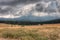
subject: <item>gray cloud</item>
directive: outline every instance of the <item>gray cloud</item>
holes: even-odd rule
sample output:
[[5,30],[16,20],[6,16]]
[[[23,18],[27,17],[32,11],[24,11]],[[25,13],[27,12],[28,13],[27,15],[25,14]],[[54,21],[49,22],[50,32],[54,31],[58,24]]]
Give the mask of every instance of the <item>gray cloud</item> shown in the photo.
[[[45,3],[52,2],[54,6],[56,4],[51,1],[56,1],[56,0],[0,0],[0,15],[1,17],[0,18],[2,18],[3,17],[3,18],[6,18],[6,16],[5,15],[8,15],[7,18],[12,18],[13,15],[13,18],[18,18],[18,20],[21,20],[21,19],[28,20],[28,19],[32,21],[36,20],[37,21],[39,19],[39,21],[42,20],[44,21],[44,18],[46,20],[48,19],[48,20],[54,19],[54,18],[57,18],[57,17],[55,17],[55,14],[52,14],[52,12],[55,12],[56,13],[56,9],[53,9],[51,8],[52,7],[52,5],[48,5],[47,7],[45,7],[46,5]],[[48,15],[48,12],[50,12],[52,16],[50,16]],[[58,11],[60,11],[60,5],[59,5],[59,7],[58,7]],[[42,14],[40,14],[40,12],[46,12]],[[59,14],[57,15],[56,16],[58,16],[58,15],[60,16]],[[33,6],[32,4],[34,4]],[[47,14],[45,15],[45,13]],[[10,15],[10,17],[8,17]],[[40,17],[40,15],[42,16]],[[54,16],[53,18],[52,16]],[[32,18],[33,20],[31,20]],[[16,16],[19,16],[19,17]],[[20,7],[20,6],[22,6]],[[43,10],[45,10],[43,11]],[[33,15],[33,14],[35,14]],[[25,16],[27,16],[25,17]],[[44,2],[45,2],[45,3]],[[58,2],[57,2],[58,3]],[[60,4],[60,3],[59,4]],[[31,4],[31,5],[30,5]],[[36,5],[35,5],[36,4]],[[57,6],[58,6],[58,5]],[[50,6],[51,6],[51,7]],[[54,8],[54,7],[53,7]],[[50,9],[49,8],[50,8]],[[4,16],[4,17],[3,16]]]
[[25,4],[26,3],[27,4],[37,2],[42,0],[0,0],[0,5],[12,5],[21,4]]
[[[10,11],[10,14],[15,14],[16,10],[19,8],[16,7],[17,5],[20,5],[20,4],[30,4],[30,3],[35,3],[35,2],[41,1],[41,0],[0,0],[0,5],[1,7],[0,7],[0,15],[3,15],[3,14],[6,15],[9,14]],[[2,9],[3,7],[8,6],[8,7],[6,7],[5,9]],[[15,7],[15,8],[14,8]],[[15,8],[16,8],[16,9]]]
[[36,11],[41,12],[43,12],[44,8],[44,4],[39,3],[37,4],[36,5]]
[[[0,7],[0,15],[8,15],[11,10],[12,12],[12,8],[10,7],[5,7],[7,8]],[[10,14],[11,14],[11,13],[10,12]]]
[[51,1],[52,1],[48,6],[49,7],[44,7],[47,5],[45,3],[48,3],[48,1],[44,3],[41,3],[41,2],[36,4],[36,5],[35,8],[36,6],[36,11],[41,12],[45,12],[49,13],[47,12],[51,13],[59,11],[60,13],[60,5],[58,1],[56,1],[52,0],[54,1],[50,0]]

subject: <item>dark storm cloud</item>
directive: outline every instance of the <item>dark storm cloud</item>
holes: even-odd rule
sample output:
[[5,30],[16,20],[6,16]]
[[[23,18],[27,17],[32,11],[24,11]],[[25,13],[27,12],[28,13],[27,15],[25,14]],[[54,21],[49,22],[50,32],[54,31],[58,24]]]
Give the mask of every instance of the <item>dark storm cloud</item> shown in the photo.
[[[5,15],[9,14],[10,11],[10,14],[14,14],[16,12],[13,10],[18,10],[13,8],[14,7],[16,7],[18,5],[23,4],[27,4],[34,3],[42,0],[0,0],[0,6],[3,6],[1,7],[0,8],[0,15]],[[7,6],[9,6],[4,9],[1,9],[4,7]],[[14,6],[14,5],[15,5],[16,6]]]
[[[5,9],[3,9],[0,7],[0,14],[7,14],[8,13],[9,14],[8,12],[10,11],[11,13],[12,14],[13,11],[15,13],[15,11],[14,10],[17,10],[17,9],[15,9],[18,4],[20,5],[20,4],[29,4],[29,3],[36,3],[35,9],[36,9],[36,11],[38,11],[38,12],[43,12],[43,10],[46,10],[44,12],[48,12],[49,11],[49,12],[56,12],[56,10],[50,10],[48,9],[49,7],[48,8],[45,8],[45,4],[44,3],[40,3],[41,1],[43,1],[43,0],[0,0],[0,6],[3,5],[3,6],[8,6],[8,8]],[[44,0],[44,2],[48,2],[48,0]],[[14,6],[15,8],[13,8]],[[13,5],[16,5],[16,6]],[[11,6],[9,7],[9,6]],[[51,1],[51,0],[50,1]],[[53,0],[54,1],[54,0]],[[36,3],[37,2],[37,3]],[[59,11],[60,11],[60,10]]]
[[[47,12],[51,13],[56,12],[56,10],[57,8],[60,13],[60,5],[59,7],[60,4],[56,1],[53,0],[48,6],[49,7],[44,7],[47,5],[45,3],[48,3],[48,1],[46,2],[45,0],[44,3],[41,3],[41,2],[36,4],[36,5],[35,8],[36,6],[36,11],[41,12]],[[51,1],[52,0],[50,0],[50,1]],[[59,4],[59,5],[58,6],[58,4]],[[52,9],[52,7],[53,7],[53,8]]]
[[31,3],[37,2],[42,0],[0,0],[0,5],[14,5],[19,4],[23,3],[21,4],[28,3],[26,4]]
[[13,9],[9,8],[4,9],[0,8],[0,15],[6,15],[10,13],[8,12],[12,10]]
[[4,13],[10,11],[8,10],[12,10],[10,8],[2,9],[0,7],[0,13]]
[[41,12],[43,12],[44,8],[44,5],[40,3],[36,4],[35,8],[36,6],[36,11]]
[[55,10],[57,9],[50,9],[46,8],[44,12],[52,13],[57,11]]
[[7,5],[11,4],[15,2],[15,0],[0,0],[0,5]]

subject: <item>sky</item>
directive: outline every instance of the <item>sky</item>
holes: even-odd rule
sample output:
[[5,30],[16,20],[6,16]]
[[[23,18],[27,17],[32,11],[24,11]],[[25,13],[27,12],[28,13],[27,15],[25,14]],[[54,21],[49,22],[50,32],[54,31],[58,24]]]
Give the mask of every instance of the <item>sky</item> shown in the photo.
[[[12,18],[18,18],[18,20],[23,19],[21,20],[25,19],[24,20],[26,19],[27,21],[27,19],[31,20],[32,19],[36,21],[39,19],[40,20],[44,20],[42,19],[47,20],[48,20],[60,18],[60,1],[58,0],[0,0],[0,18],[9,18],[7,19]],[[48,18],[47,19],[47,17],[48,17]]]

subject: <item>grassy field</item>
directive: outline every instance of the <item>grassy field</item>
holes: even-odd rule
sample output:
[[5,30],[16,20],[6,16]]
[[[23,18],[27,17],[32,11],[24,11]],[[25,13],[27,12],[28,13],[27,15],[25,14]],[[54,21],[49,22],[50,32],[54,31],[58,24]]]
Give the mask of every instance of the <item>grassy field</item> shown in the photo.
[[0,23],[0,40],[60,40],[60,24],[50,24],[38,25],[16,25],[6,24]]

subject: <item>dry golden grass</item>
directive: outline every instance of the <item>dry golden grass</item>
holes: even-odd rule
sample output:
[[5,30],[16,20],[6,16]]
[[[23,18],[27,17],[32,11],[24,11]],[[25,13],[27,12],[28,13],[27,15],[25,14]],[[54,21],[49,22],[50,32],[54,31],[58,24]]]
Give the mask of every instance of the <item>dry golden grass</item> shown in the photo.
[[[21,29],[25,32],[26,31],[27,32],[32,31],[34,33],[38,32],[36,33],[43,35],[41,36],[45,36],[49,38],[49,40],[55,40],[59,39],[60,40],[60,24],[49,24],[37,25],[23,25],[25,26],[17,25],[5,24],[0,23],[0,33],[4,32],[5,31],[7,30],[5,29],[10,30],[7,32],[12,31],[13,34],[15,30],[16,31],[19,31],[17,30]],[[27,40],[29,39],[26,39],[27,37],[25,38],[24,36],[23,40],[25,40],[25,39]],[[35,39],[31,39],[29,40],[34,40]],[[28,37],[28,38],[29,38],[30,37]],[[2,39],[2,38],[1,37],[1,39]],[[7,39],[6,38],[6,40],[7,40]],[[11,38],[11,40],[12,40],[12,39]],[[15,40],[15,39],[14,38],[14,40]]]

